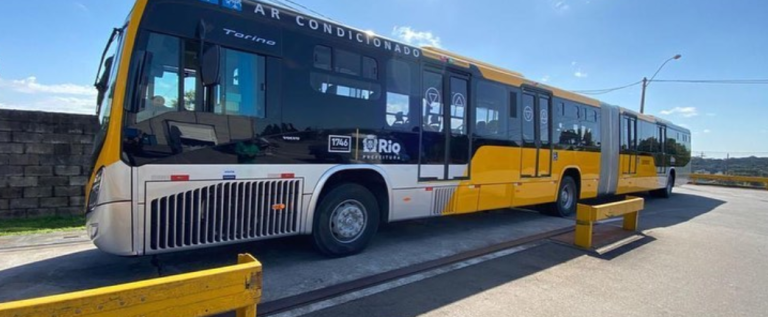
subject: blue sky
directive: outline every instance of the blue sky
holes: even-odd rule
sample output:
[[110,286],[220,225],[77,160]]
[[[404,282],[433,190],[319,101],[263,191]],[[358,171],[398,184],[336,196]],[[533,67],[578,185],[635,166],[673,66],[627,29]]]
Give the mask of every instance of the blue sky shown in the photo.
[[[652,75],[663,61],[676,54],[683,54],[682,58],[667,65],[656,79],[768,79],[768,1],[664,0],[483,0],[476,1],[438,0],[294,0],[345,24],[416,44],[432,44],[523,73],[526,77],[569,90],[587,90],[622,86]],[[122,22],[132,6],[129,0],[46,0],[32,6],[20,1],[4,1],[0,6],[0,107],[92,113],[95,94],[91,88],[101,50],[112,28]],[[764,122],[768,101],[768,85],[704,85],[653,83],[647,91],[646,112],[689,127],[693,132],[693,151],[722,152],[755,152],[768,157],[768,126]],[[595,97],[609,103],[638,110],[641,87],[636,86]]]

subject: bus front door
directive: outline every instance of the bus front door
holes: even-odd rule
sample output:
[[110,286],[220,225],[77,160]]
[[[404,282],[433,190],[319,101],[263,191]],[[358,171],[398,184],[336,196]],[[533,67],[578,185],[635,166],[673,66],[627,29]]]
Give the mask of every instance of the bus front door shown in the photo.
[[419,181],[444,181],[468,179],[468,172],[470,144],[468,133],[467,115],[469,107],[469,77],[462,74],[425,68],[422,77],[422,85],[423,89],[421,119],[419,167]]

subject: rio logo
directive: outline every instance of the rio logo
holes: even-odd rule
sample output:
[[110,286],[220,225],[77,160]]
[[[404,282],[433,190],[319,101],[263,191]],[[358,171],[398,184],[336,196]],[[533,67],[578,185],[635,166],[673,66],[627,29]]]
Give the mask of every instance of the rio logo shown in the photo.
[[399,155],[401,151],[401,145],[395,141],[383,139],[379,139],[373,135],[368,135],[363,141],[363,151],[370,153],[393,154]]

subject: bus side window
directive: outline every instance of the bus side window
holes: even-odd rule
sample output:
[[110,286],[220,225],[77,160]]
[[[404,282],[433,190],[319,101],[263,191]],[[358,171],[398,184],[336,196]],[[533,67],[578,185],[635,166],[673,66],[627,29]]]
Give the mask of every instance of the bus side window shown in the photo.
[[314,67],[325,70],[332,70],[332,49],[329,47],[319,45],[315,47],[314,54]]
[[266,73],[265,60],[263,56],[227,49],[223,49],[221,64],[222,81],[218,88],[218,97],[215,103],[214,112],[218,114],[265,118]]
[[410,107],[411,81],[413,77],[411,65],[403,61],[392,59],[387,63],[387,81],[386,108],[385,115],[387,124],[390,128],[400,130],[411,130],[414,119],[411,115]]
[[486,137],[496,139],[507,140],[509,136],[509,129],[508,127],[510,114],[508,112],[509,109],[507,97],[508,97],[507,90],[502,86],[483,81],[478,81],[477,88],[474,117],[475,121],[475,129],[474,134],[481,137]]

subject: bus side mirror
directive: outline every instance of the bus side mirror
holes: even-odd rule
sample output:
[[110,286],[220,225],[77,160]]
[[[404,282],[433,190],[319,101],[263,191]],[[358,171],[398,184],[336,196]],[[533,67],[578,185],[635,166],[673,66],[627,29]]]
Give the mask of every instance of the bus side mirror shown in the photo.
[[220,70],[220,48],[218,45],[214,45],[205,50],[202,57],[201,77],[203,86],[211,86],[219,84]]

